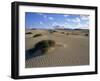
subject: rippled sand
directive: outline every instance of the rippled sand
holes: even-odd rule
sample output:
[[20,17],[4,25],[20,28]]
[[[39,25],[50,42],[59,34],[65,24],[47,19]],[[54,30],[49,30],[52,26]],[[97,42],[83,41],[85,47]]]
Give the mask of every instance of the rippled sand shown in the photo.
[[[63,30],[57,30],[56,32],[52,33],[50,33],[46,30],[26,30],[26,32],[32,32],[32,34],[26,34],[25,39],[25,43],[26,47],[25,45],[26,50],[30,49],[35,46],[34,45],[40,41],[45,39],[46,40],[51,39],[49,40],[54,40],[58,45],[57,45],[54,47],[50,49],[50,51],[45,54],[35,57],[31,57],[30,59],[25,60],[25,66],[26,68],[43,67],[48,67],[63,66],[67,66],[84,65],[88,65],[89,63],[89,36],[85,36],[86,33],[90,33],[89,32],[77,30],[73,31],[65,30],[67,31]],[[33,35],[40,33],[42,34],[42,36],[36,37],[34,39]],[[58,46],[60,43],[63,46]]]

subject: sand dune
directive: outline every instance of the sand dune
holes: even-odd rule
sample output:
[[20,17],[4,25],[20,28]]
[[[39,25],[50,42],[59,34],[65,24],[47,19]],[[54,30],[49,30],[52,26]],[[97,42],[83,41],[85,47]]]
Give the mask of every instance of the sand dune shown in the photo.
[[[49,51],[42,55],[36,56],[37,57],[32,57],[28,59],[26,59],[25,63],[25,67],[27,68],[42,67],[46,67],[63,66],[67,66],[84,65],[88,65],[89,63],[89,31],[85,30],[84,31],[80,30],[56,30],[52,32],[47,30],[26,30],[25,41],[25,49],[28,50],[32,48],[34,48],[35,45],[39,42],[45,39],[46,40],[51,40],[55,41],[56,45],[53,47],[49,49]],[[37,34],[41,34],[42,35],[37,35],[37,37],[35,37],[33,36]],[[28,32],[32,32],[30,33],[28,35]]]

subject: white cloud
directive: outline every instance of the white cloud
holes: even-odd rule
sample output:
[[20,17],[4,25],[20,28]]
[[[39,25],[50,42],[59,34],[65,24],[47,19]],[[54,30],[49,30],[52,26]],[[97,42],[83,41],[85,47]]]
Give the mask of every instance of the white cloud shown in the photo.
[[65,28],[70,28],[71,26],[69,23],[65,22],[64,25]]
[[38,14],[42,16],[45,18],[47,18],[47,15],[40,13]]
[[76,17],[78,18],[72,19],[72,22],[79,23],[81,22],[80,18]]
[[52,17],[47,17],[51,20],[54,20],[54,18]]
[[70,22],[79,23],[81,22],[80,18],[76,17],[78,18],[68,19],[70,18],[66,19],[66,21]]
[[89,29],[89,23],[83,23],[85,24],[79,23],[78,24],[76,27],[78,28],[85,29]]
[[43,15],[44,18],[47,18],[47,15]]
[[64,17],[68,17],[70,15],[64,15]]
[[40,15],[44,15],[42,13],[38,13]]
[[80,18],[76,18],[76,22],[81,22]]
[[42,21],[38,22],[42,25],[44,23]]
[[89,22],[85,22],[85,23],[80,22],[79,21],[80,20],[76,19],[77,21],[74,21],[79,23],[76,23],[76,25],[71,24],[66,22],[64,23],[64,27],[73,29],[77,28],[76,29],[78,28],[83,29],[89,29]]
[[52,25],[53,26],[55,26],[59,24],[57,22],[53,22]]
[[89,16],[80,16],[81,18],[81,20],[89,20]]
[[64,24],[68,24],[66,21]]
[[68,19],[65,20],[69,22],[72,20],[68,18]]
[[54,22],[53,24],[52,22],[52,27],[55,28],[64,28],[64,25],[63,27],[64,24],[59,24],[61,23]]

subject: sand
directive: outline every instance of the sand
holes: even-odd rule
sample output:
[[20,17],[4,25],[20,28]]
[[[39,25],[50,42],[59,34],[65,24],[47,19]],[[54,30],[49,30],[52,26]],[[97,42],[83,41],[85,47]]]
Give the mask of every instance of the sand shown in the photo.
[[[25,60],[25,67],[28,68],[44,67],[48,67],[63,66],[74,66],[85,65],[89,65],[89,36],[85,36],[85,34],[89,34],[89,32],[88,31],[80,30],[56,30],[56,32],[51,33],[46,30],[26,30],[26,32],[32,32],[32,34],[26,34],[25,37],[25,49],[28,50],[34,47],[36,43],[38,43],[40,41],[45,39],[46,40],[54,40],[57,44],[57,45],[51,48],[46,54],[40,55],[36,57],[32,57],[28,59]],[[33,36],[37,34],[42,34],[42,36],[34,37]]]

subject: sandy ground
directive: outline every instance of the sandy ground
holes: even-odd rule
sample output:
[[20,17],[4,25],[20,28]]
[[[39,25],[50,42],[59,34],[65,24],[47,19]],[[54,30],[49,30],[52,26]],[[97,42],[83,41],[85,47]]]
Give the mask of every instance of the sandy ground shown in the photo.
[[[26,60],[25,62],[25,66],[26,68],[43,67],[48,67],[63,66],[67,66],[84,65],[88,65],[89,63],[89,36],[87,36],[83,35],[90,32],[77,30],[74,31],[66,30],[67,31],[63,30],[57,30],[57,32],[51,33],[50,33],[46,30],[26,30],[26,32],[32,32],[32,34],[26,34],[25,37],[25,46],[26,50],[28,50],[34,47],[34,45],[40,41],[45,39],[45,40],[47,39],[48,41],[48,39],[56,41],[57,44],[61,44],[63,46],[56,46],[52,48],[53,49],[46,53],[46,54],[35,57],[31,57],[31,58]],[[40,34],[41,32],[42,36],[36,37],[34,38],[33,36],[36,34]],[[63,32],[65,33],[62,33]]]

